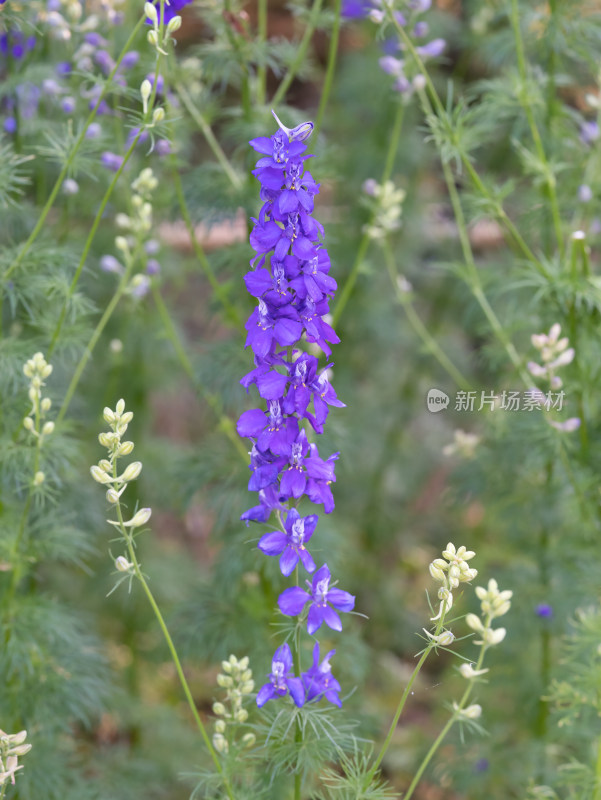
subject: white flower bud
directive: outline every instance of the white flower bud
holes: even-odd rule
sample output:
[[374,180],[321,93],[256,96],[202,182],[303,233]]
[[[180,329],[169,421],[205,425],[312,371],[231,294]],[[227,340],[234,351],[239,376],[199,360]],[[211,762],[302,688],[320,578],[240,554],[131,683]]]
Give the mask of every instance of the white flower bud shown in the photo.
[[120,481],[124,482],[128,482],[137,479],[142,470],[142,463],[138,461],[130,463],[119,478]]
[[226,722],[223,720],[217,720],[215,724],[215,729],[217,733],[219,733],[223,734],[226,730]]
[[158,33],[156,30],[152,29],[152,30],[148,31],[147,38],[147,40],[152,46],[157,47],[158,45]]
[[234,715],[235,720],[241,723],[245,723],[248,718],[248,712],[245,708],[240,708]]
[[429,566],[429,571],[432,578],[437,581],[442,582],[445,580],[445,575],[444,571],[435,565],[435,562],[432,562]]
[[252,670],[248,669],[243,671],[240,677],[241,682],[246,682],[252,679]]
[[27,730],[23,730],[17,733],[9,735],[8,738],[11,745],[20,745],[24,743],[26,739],[27,735]]
[[106,407],[105,406],[103,413],[103,417],[106,422],[110,424],[111,423],[115,421],[115,414],[110,408]]
[[[249,660],[248,656],[246,656],[241,659],[238,663],[239,668],[243,671],[248,669],[249,664]],[[249,678],[252,673],[250,671]]]
[[165,110],[161,107],[157,107],[153,112],[152,121],[153,119],[153,124],[157,124],[163,121],[165,117]]
[[34,476],[33,482],[35,486],[40,486],[45,480],[45,473],[42,471],[37,471]]
[[229,676],[219,674],[217,677],[217,683],[220,687],[227,688],[233,688],[233,679]]
[[119,501],[120,497],[120,492],[118,492],[112,488],[106,491],[106,498],[109,503],[115,504]]
[[213,744],[216,750],[221,753],[227,753],[229,748],[228,742],[222,734],[216,733],[213,737]]
[[103,470],[99,466],[95,465],[90,468],[91,474],[94,480],[102,484],[107,484],[112,482],[112,478]]
[[248,680],[250,681],[247,681],[241,685],[240,690],[243,695],[249,694],[253,692],[255,685],[254,681],[252,680]]
[[242,737],[242,741],[246,747],[251,747],[255,744],[256,740],[256,738],[255,734],[248,732],[250,733],[247,733]]
[[134,528],[143,526],[147,523],[151,516],[152,512],[151,508],[142,508],[136,513],[132,519],[128,521],[123,523],[125,527],[130,527]]
[[175,15],[169,22],[167,26],[167,34],[170,35],[174,33],[180,29],[182,23],[182,19],[180,15]]
[[144,12],[146,16],[156,28],[158,24],[158,15],[156,7],[150,2],[146,2],[144,6]]
[[220,702],[215,702],[212,707],[213,712],[217,715],[221,716],[225,715],[226,711],[225,706]]
[[466,623],[470,628],[478,633],[482,633],[484,629],[483,623],[479,617],[472,613],[467,614],[465,619]]
[[123,556],[119,556],[115,561],[115,568],[120,572],[129,572],[134,565]]
[[25,417],[23,421],[23,425],[27,431],[33,431],[34,429],[34,421],[31,417],[27,416],[28,417]]
[[455,638],[454,634],[449,630],[443,630],[440,634],[436,635],[429,632],[425,628],[423,629],[427,636],[431,639],[434,644],[442,646],[447,646],[451,644]]
[[464,709],[459,708],[455,702],[453,705],[455,711],[459,717],[470,720],[474,720],[480,718],[482,711],[482,707],[478,704],[473,704],[469,706]]
[[145,79],[142,83],[140,87],[140,93],[142,100],[144,114],[146,114],[148,106],[148,101],[152,91],[152,86],[149,80]]
[[98,462],[98,467],[109,474],[112,470],[111,462],[106,459],[103,459]]
[[125,402],[122,398],[117,402],[116,407],[116,414],[120,416],[124,414],[125,408]]
[[43,412],[47,412],[51,408],[52,402],[50,398],[46,397],[41,400],[41,409]]
[[228,661],[223,660],[221,665],[225,673],[231,674],[232,670],[232,666],[229,661]]
[[8,751],[8,758],[13,757],[19,757],[24,755],[28,753],[32,748],[32,744],[24,744],[14,747],[11,747]]
[[53,432],[55,427],[55,423],[51,421],[48,421],[43,425],[42,432],[43,435],[49,435]]
[[127,425],[132,421],[133,417],[133,412],[120,412],[121,414],[120,423],[126,425]]
[[472,679],[482,675],[488,672],[488,669],[475,670],[471,663],[464,663],[459,667],[459,671],[462,676],[467,679]]
[[134,448],[134,443],[130,441],[125,442],[121,443],[118,449],[117,454],[120,456],[125,456],[130,455]]

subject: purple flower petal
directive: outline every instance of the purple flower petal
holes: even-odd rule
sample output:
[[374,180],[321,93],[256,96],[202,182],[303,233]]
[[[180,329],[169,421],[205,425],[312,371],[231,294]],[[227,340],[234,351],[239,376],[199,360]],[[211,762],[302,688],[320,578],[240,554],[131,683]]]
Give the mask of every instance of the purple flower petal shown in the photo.
[[283,614],[289,616],[295,616],[299,615],[310,598],[309,594],[299,587],[290,587],[281,594],[278,599],[278,607]]

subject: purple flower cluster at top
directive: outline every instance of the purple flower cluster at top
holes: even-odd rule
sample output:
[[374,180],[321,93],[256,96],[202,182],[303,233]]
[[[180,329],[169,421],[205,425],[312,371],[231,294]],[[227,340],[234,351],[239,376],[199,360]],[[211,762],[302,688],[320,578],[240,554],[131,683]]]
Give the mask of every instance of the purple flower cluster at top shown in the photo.
[[[244,521],[267,522],[273,510],[277,511],[281,529],[263,535],[257,547],[268,556],[279,556],[280,571],[287,577],[300,565],[314,577],[305,590],[297,586],[285,590],[277,601],[282,614],[293,617],[307,612],[307,631],[312,635],[324,624],[338,632],[342,627],[337,611],[350,611],[354,606],[354,596],[333,586],[327,563],[318,568],[306,547],[317,526],[318,514],[301,515],[296,507],[303,496],[329,513],[335,508],[331,485],[336,480],[335,465],[338,453],[322,459],[316,445],[308,440],[306,425],[321,435],[331,406],[343,407],[329,381],[327,371],[330,364],[320,370],[318,357],[298,348],[302,337],[329,357],[332,345],[340,340],[325,318],[329,311],[329,299],[338,287],[330,274],[330,259],[322,241],[323,227],[311,216],[319,186],[304,166],[307,159],[305,142],[314,127],[309,121],[289,130],[276,119],[281,128],[273,136],[255,138],[249,143],[261,156],[253,173],[260,180],[262,207],[249,238],[255,253],[244,279],[249,293],[257,299],[257,306],[246,323],[246,344],[254,353],[255,368],[240,381],[247,390],[254,383],[267,408],[255,408],[243,413],[236,426],[239,434],[252,440],[249,491],[258,492],[259,503],[241,515]],[[257,702],[259,707],[272,698],[289,694],[297,705],[323,697],[340,706],[339,685],[332,677],[329,664],[330,652],[319,665],[319,643],[315,644],[313,666],[299,678],[292,675],[292,657],[287,643],[274,654],[269,682],[258,693]]]
[[[163,7],[164,9],[164,23],[167,24],[174,16],[178,15],[183,8],[191,3],[193,0],[165,0]],[[153,0],[153,4],[157,9],[160,15],[161,4],[160,0]],[[159,24],[161,21],[160,16],[159,18]]]

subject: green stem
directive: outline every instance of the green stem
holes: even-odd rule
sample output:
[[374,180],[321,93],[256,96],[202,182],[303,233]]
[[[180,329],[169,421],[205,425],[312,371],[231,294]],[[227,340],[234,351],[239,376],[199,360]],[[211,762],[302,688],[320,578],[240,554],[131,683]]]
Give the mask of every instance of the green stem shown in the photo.
[[323,0],[314,0],[308,23],[300,43],[295,57],[286,74],[280,84],[272,100],[271,106],[275,108],[284,100],[287,91],[291,84],[305,58],[308,47],[316,25],[318,16],[320,12]]
[[[547,269],[535,255],[506,213],[501,204],[491,193],[485,185],[461,147],[455,142],[460,159],[477,191],[489,201],[496,215],[503,225],[515,245],[522,253],[527,260],[531,262],[540,274],[549,279],[550,275]],[[446,111],[440,99],[424,63],[414,46],[410,38],[402,26],[393,18],[393,23],[405,47],[415,61],[418,71],[424,76],[428,95],[438,115],[443,119],[446,115]],[[425,93],[420,92],[420,98],[424,104]],[[433,113],[430,107],[429,112]]]
[[180,210],[195,254],[205,275],[215,294],[225,310],[231,321],[235,323],[239,330],[244,330],[238,311],[232,304],[227,296],[227,292],[221,285],[217,279],[210,263],[197,237],[185,199],[181,178],[174,158],[172,162],[172,178]]
[[241,189],[242,184],[241,180],[235,171],[216,138],[211,128],[197,107],[184,86],[180,83],[176,83],[173,87],[192,118],[203,134],[209,146],[232,185],[237,190]]
[[[431,652],[435,649],[436,645],[434,641],[430,640],[414,669],[399,702],[384,742],[381,749],[368,774],[368,781],[370,782],[377,771],[390,745],[399,720],[404,709],[407,700],[411,692],[412,687],[424,664]],[[436,626],[434,636],[439,635],[443,628],[446,611],[446,602]]]
[[[268,18],[267,11],[268,0],[258,0],[258,40],[260,45],[265,45],[267,38],[267,22]],[[266,98],[267,68],[265,63],[260,63],[257,68],[257,103],[260,107],[265,104]]]
[[595,779],[593,800],[601,800],[601,737],[600,735],[597,750],[597,756],[595,770]]
[[246,463],[248,463],[248,454],[241,439],[236,433],[232,420],[223,413],[218,399],[201,385],[196,376],[192,365],[175,328],[172,319],[155,282],[150,285],[153,297],[167,336],[173,346],[181,365],[194,387],[212,409],[219,422],[219,427],[232,443]]
[[242,105],[244,116],[247,121],[252,118],[252,111],[250,91],[250,77],[246,54],[244,53],[240,38],[235,31],[231,23],[234,14],[231,9],[231,4],[230,0],[224,0],[225,15],[226,23],[226,35],[233,49],[236,53],[238,57],[238,62],[242,71],[241,95]]
[[[334,327],[336,326],[350,298],[370,242],[370,236],[365,232],[359,243],[354,263],[341,291],[332,313]],[[399,102],[394,120],[381,182],[384,183],[390,179],[400,140],[404,115],[404,106]]]
[[[453,725],[459,717],[460,713],[465,707],[473,689],[474,681],[470,680],[457,707],[429,749],[426,755],[420,765],[407,791],[403,796],[403,800],[410,800],[425,770],[441,744]],[[482,668],[484,656],[487,648],[484,642],[480,647],[480,652],[476,667],[476,672]],[[491,622],[490,614],[486,620],[485,627],[489,627]]]
[[[160,609],[140,568],[134,546],[132,537],[125,528],[120,501],[115,504],[121,532],[126,543],[130,559],[134,566],[135,574],[141,584],[163,634],[178,675],[185,696],[196,724],[223,783],[227,795],[230,800],[234,800],[232,789],[224,772],[223,768],[200,716],[191,691],[183,670],[180,659]],[[113,465],[113,477],[117,478],[117,471],[116,467],[117,459],[115,458]]]
[[403,307],[413,329],[421,339],[427,351],[435,358],[456,384],[462,389],[469,391],[471,387],[469,382],[458,369],[444,352],[436,340],[430,333],[416,312],[413,306],[410,292],[402,291],[398,284],[398,277],[393,253],[389,241],[387,239],[383,246],[386,264],[393,288],[399,302]]
[[70,301],[75,291],[88,256],[93,241],[107,204],[140,138],[142,131],[141,129],[136,135],[131,145],[124,156],[123,161],[113,178],[105,193],[91,227],[83,249],[82,254],[61,310],[48,350],[48,358],[52,355],[58,341],[67,312]]
[[316,138],[321,125],[331,90],[337,57],[340,27],[341,21],[341,8],[342,0],[335,0],[335,19],[331,34],[326,73],[321,94],[320,102],[313,132]]
[[522,85],[519,94],[519,99],[526,115],[531,134],[540,163],[544,167],[549,201],[560,258],[563,259],[565,248],[563,236],[557,195],[555,178],[551,170],[539,130],[530,104],[524,94],[528,80],[527,67],[520,25],[518,0],[512,0],[511,9],[511,19],[515,42],[519,75]]
[[39,234],[57,195],[62,186],[64,180],[72,165],[89,127],[94,120],[101,103],[107,93],[113,78],[119,67],[124,56],[130,49],[132,43],[145,22],[145,14],[139,21],[131,33],[106,81],[103,89],[96,103],[77,138],[45,204],[34,228],[15,259],[4,274],[5,281],[20,264]]
[[[295,632],[295,650],[294,655],[295,669],[295,673],[300,676],[302,671],[301,666],[300,637],[300,626],[297,624]],[[301,800],[302,779],[302,775],[298,763],[294,777],[294,800]],[[296,723],[295,740],[298,751],[302,745],[303,738],[301,725],[297,717]],[[299,579],[299,570],[297,565],[296,572],[296,584],[298,587]]]

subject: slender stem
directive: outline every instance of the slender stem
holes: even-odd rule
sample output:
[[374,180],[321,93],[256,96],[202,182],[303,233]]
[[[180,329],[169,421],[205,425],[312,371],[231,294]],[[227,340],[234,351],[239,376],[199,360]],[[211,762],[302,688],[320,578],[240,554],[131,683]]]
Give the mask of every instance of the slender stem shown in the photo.
[[114,294],[106,308],[91,337],[79,361],[67,390],[66,394],[56,419],[57,424],[61,422],[67,411],[80,380],[82,374],[102,333],[126,289],[133,266],[134,258],[126,270],[120,281]]
[[469,382],[458,369],[444,352],[436,340],[430,333],[416,312],[413,306],[410,292],[402,291],[398,284],[398,278],[394,256],[389,241],[385,240],[383,247],[386,264],[393,288],[400,303],[403,307],[413,329],[421,339],[428,352],[433,355],[442,367],[459,387],[466,390],[470,390],[471,386]]
[[557,195],[555,178],[551,170],[531,106],[525,94],[528,79],[527,66],[521,32],[519,13],[518,0],[512,0],[511,9],[511,18],[515,41],[518,69],[522,85],[519,94],[520,102],[525,112],[539,161],[544,168],[549,202],[560,256],[563,260],[565,248]]
[[248,462],[248,454],[243,443],[235,430],[233,421],[222,412],[221,405],[216,397],[205,389],[199,382],[189,358],[174,326],[172,319],[156,284],[152,282],[151,289],[154,300],[167,336],[173,346],[181,365],[195,388],[213,410],[219,422],[219,427],[232,443],[246,463]]
[[[424,664],[430,654],[436,647],[434,640],[430,640],[420,658],[414,669],[397,707],[386,738],[378,755],[367,775],[369,782],[377,771],[390,745],[399,720],[411,691],[412,687]],[[446,602],[445,604],[436,625],[434,636],[439,635],[443,628],[446,611]]]
[[318,16],[322,5],[323,0],[314,0],[308,23],[306,27],[295,57],[286,74],[280,84],[272,100],[272,107],[277,108],[278,104],[284,100],[287,91],[305,59],[307,50],[316,25]]
[[116,172],[103,197],[87,238],[77,267],[62,307],[48,350],[48,356],[52,355],[58,341],[67,312],[69,304],[77,286],[97,230],[102,218],[107,204],[139,140],[142,133],[142,128],[136,135],[129,148],[125,154],[122,163]]
[[236,33],[232,23],[234,15],[231,9],[231,4],[230,0],[224,0],[226,27],[226,35],[233,49],[238,56],[238,61],[242,72],[241,95],[242,106],[246,120],[252,119],[252,110],[250,92],[250,76],[247,57],[243,50],[240,38]]
[[[506,213],[501,204],[484,184],[468,157],[458,143],[454,142],[463,165],[478,192],[490,202],[494,212],[505,228],[515,245],[542,275],[549,279],[549,274],[546,268],[535,255]],[[438,115],[442,118],[446,117],[446,111],[440,99],[425,65],[409,36],[393,16],[392,21],[405,47],[414,60],[419,72],[424,76],[428,95]],[[424,93],[420,92],[420,98],[423,104]]]
[[595,768],[595,781],[594,785],[595,787],[594,791],[593,800],[601,800],[601,737],[600,735],[597,747],[597,756]]
[[[268,0],[258,0],[258,40],[260,45],[265,45],[267,38],[267,26],[268,16],[267,14]],[[256,90],[257,98],[257,103],[261,106],[265,104],[266,96],[267,68],[263,61],[257,68],[257,86]]]
[[[300,677],[301,673],[300,630],[300,626],[297,624],[294,637],[295,645],[294,659],[295,665],[295,674]],[[302,775],[297,762],[297,767],[294,776],[294,800],[301,800],[302,779]],[[295,738],[295,742],[297,746],[297,752],[302,745],[303,734],[300,722],[297,717],[296,723]],[[298,587],[299,579],[299,569],[297,565],[296,572],[296,584]]]
[[[333,310],[333,324],[335,327],[350,298],[370,242],[370,236],[365,232],[359,243],[355,260]],[[404,107],[400,102],[396,112],[381,181],[383,183],[390,179],[400,140],[404,115]]]
[[[226,792],[230,800],[234,800],[232,789],[200,716],[191,691],[183,670],[180,659],[160,609],[141,570],[134,547],[132,535],[125,529],[120,500],[116,504],[116,508],[120,529],[127,546],[130,559],[134,566],[135,574],[141,584],[163,634],[187,701],[196,724],[223,783]],[[113,464],[113,477],[117,478],[117,459],[115,458]]]
[[184,86],[180,83],[175,83],[174,89],[194,121],[198,125],[215,157],[224,171],[232,185],[237,191],[241,188],[242,182],[232,166],[216,138],[211,128],[197,107]]
[[[465,707],[470,696],[474,685],[474,679],[469,681],[461,699],[454,710],[452,715],[443,728],[429,749],[426,755],[420,765],[407,791],[403,796],[403,800],[410,800],[425,770],[452,726],[459,719],[460,713]],[[482,666],[487,646],[483,643],[480,647],[480,652],[476,667],[476,671],[480,670]],[[488,614],[484,626],[490,628],[491,616]]]
[[98,110],[111,85],[112,79],[119,67],[123,58],[130,48],[132,43],[145,22],[145,14],[139,21],[131,33],[106,81],[97,101],[74,144],[64,165],[45,204],[34,228],[13,262],[5,272],[3,278],[7,279],[20,264],[39,234],[57,195],[62,186],[63,182],[73,163],[76,155],[85,137],[87,130],[95,118]]
[[181,178],[174,158],[172,162],[172,178],[181,213],[188,232],[193,249],[202,269],[216,296],[222,305],[231,321],[242,331],[244,330],[238,310],[230,301],[226,292],[217,279],[210,263],[196,234],[185,199]]
[[331,35],[327,66],[317,116],[314,127],[314,134],[316,138],[320,128],[331,90],[337,57],[340,27],[341,21],[341,8],[342,0],[335,0],[335,17]]

